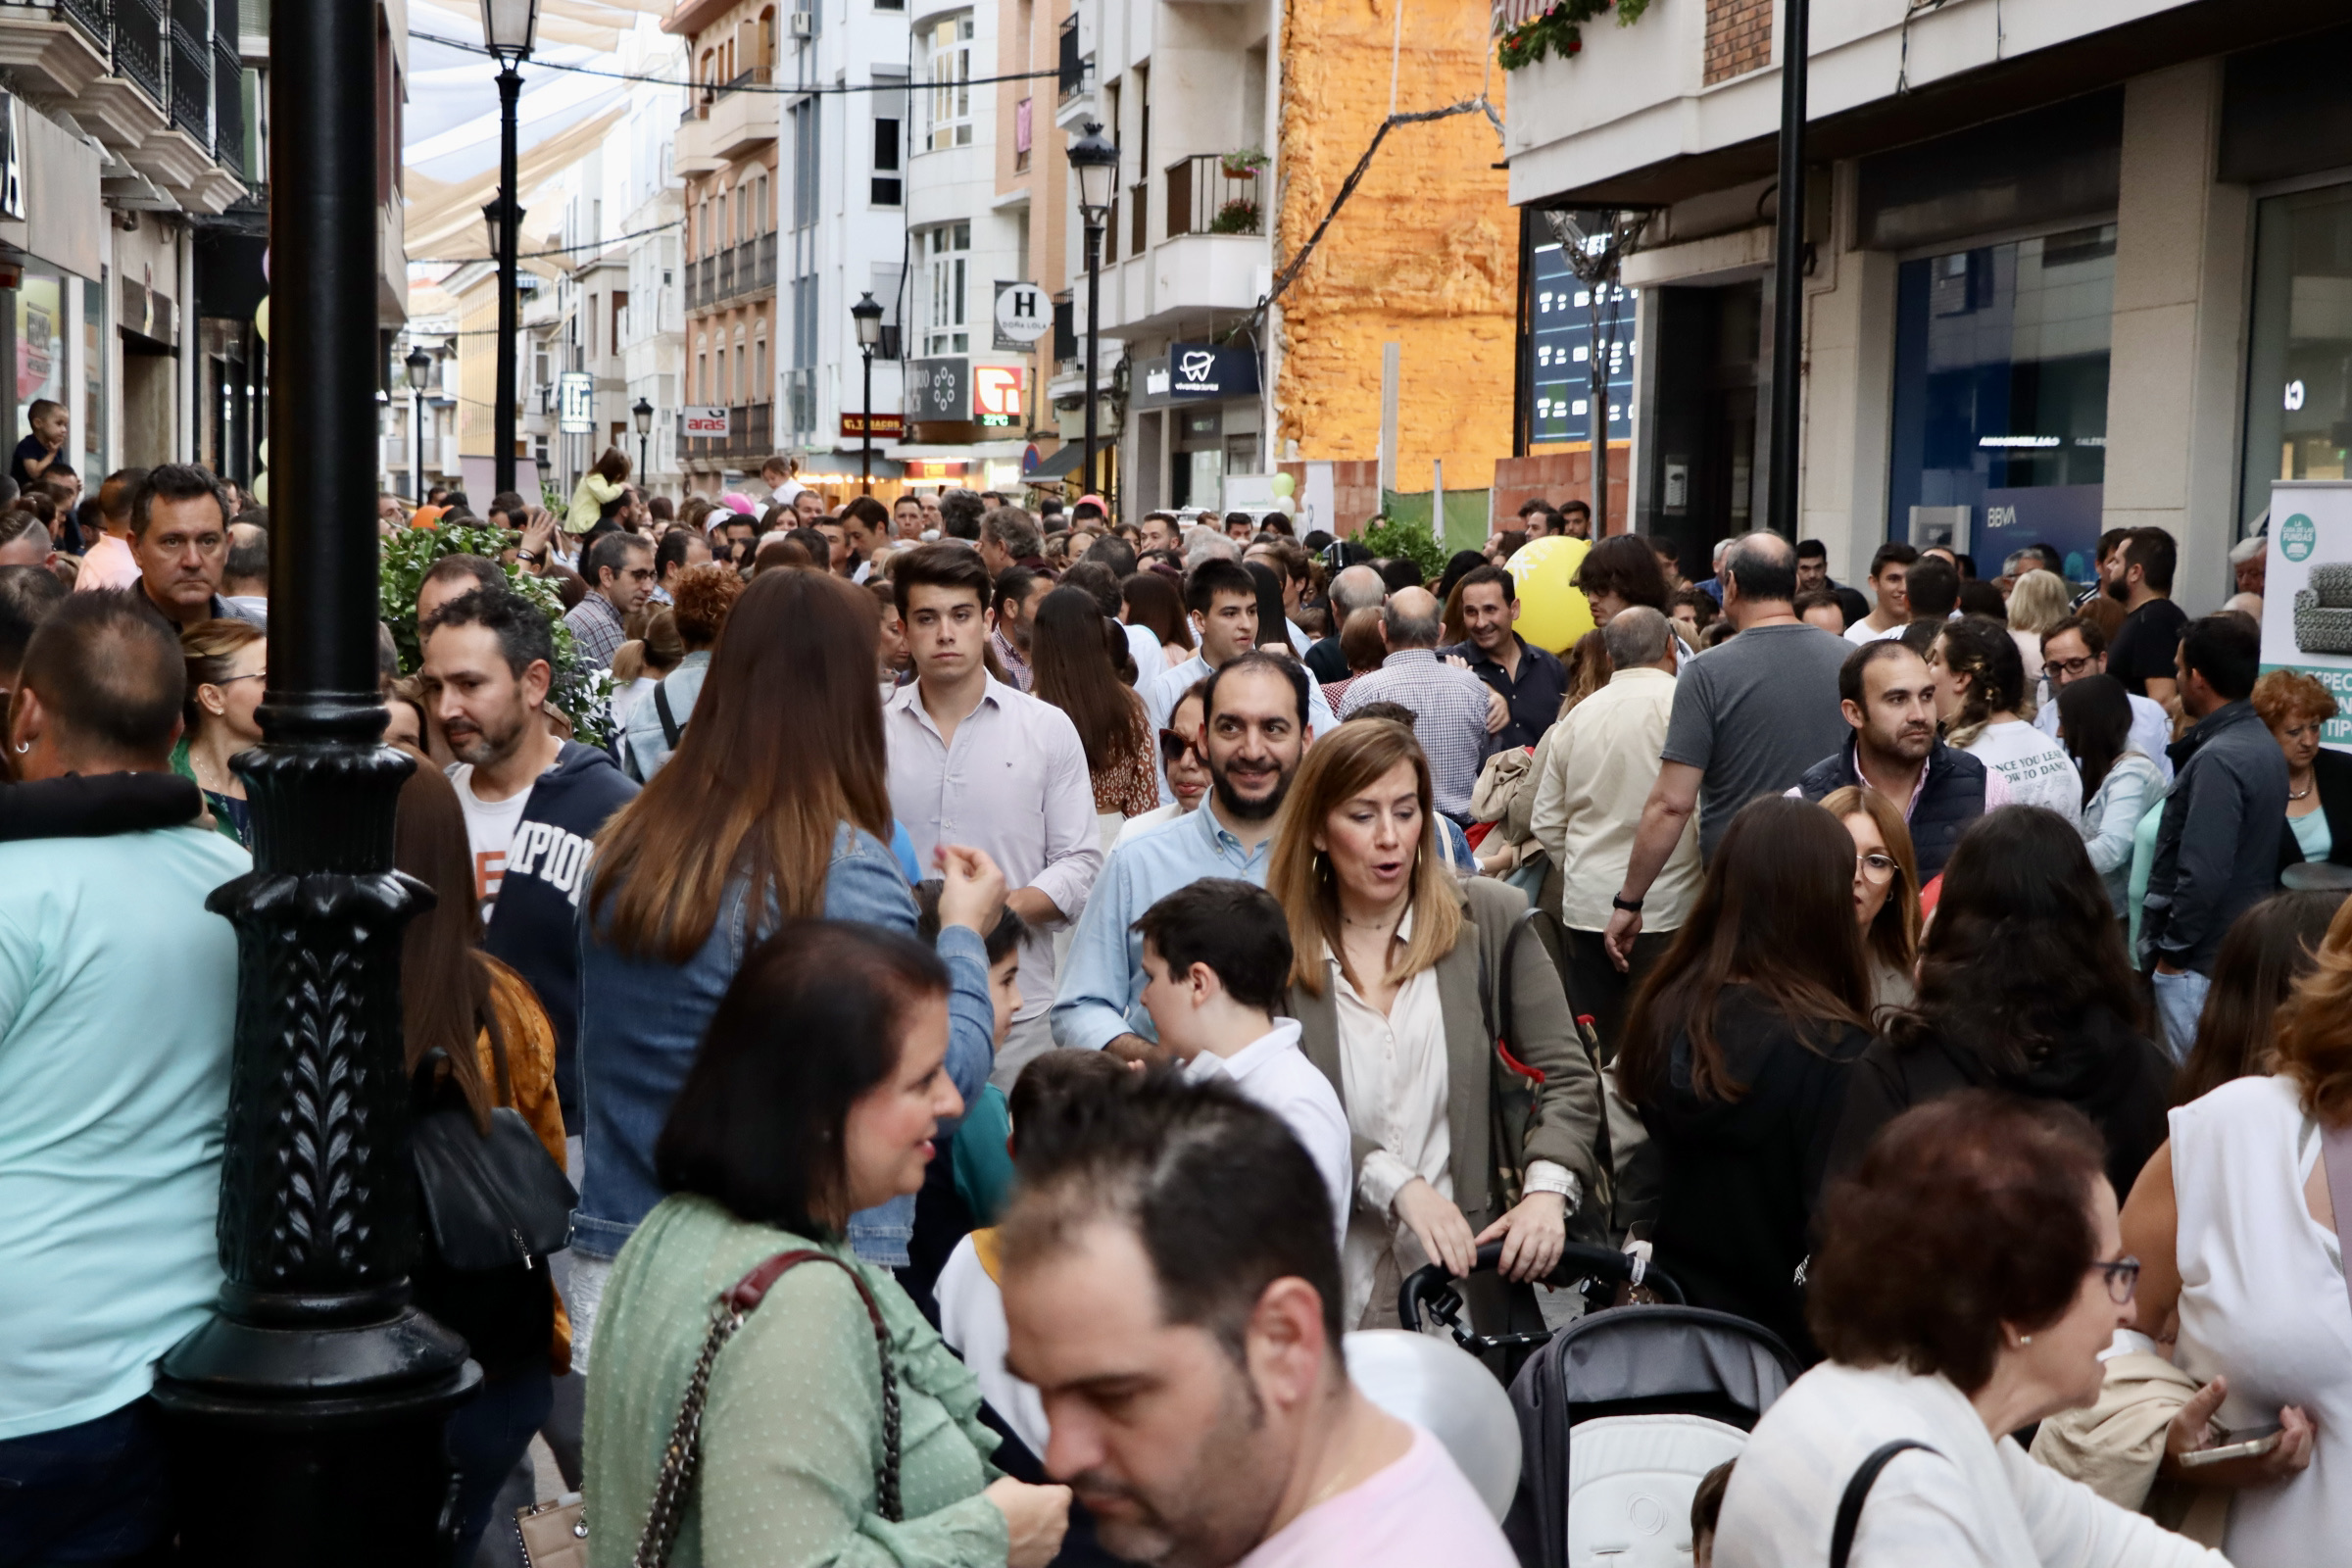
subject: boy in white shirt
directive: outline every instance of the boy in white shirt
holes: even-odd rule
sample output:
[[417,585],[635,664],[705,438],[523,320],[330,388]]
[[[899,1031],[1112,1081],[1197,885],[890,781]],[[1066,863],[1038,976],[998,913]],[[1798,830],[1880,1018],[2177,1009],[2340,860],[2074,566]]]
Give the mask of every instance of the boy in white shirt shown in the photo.
[[1194,1080],[1222,1073],[1248,1098],[1281,1117],[1323,1176],[1333,1206],[1335,1234],[1344,1242],[1353,1182],[1352,1140],[1345,1112],[1333,1084],[1302,1054],[1299,1022],[1272,1016],[1286,995],[1294,956],[1281,905],[1264,888],[1234,878],[1205,878],[1187,885],[1152,905],[1132,927],[1142,936],[1142,964],[1148,981],[1140,1000],[1152,1017],[1160,1042]]

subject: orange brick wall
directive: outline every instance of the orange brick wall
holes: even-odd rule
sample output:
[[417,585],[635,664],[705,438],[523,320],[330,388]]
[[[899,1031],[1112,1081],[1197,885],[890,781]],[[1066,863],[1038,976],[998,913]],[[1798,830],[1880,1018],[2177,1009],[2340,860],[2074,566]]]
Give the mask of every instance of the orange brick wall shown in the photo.
[[[1516,518],[1519,507],[1532,499],[1543,499],[1557,507],[1574,498],[1592,504],[1592,456],[1589,450],[1550,452],[1502,460],[1495,465],[1494,515],[1497,521]],[[1615,534],[1629,531],[1628,499],[1632,456],[1629,442],[1612,441],[1609,451],[1609,502],[1605,532]]]
[[1762,68],[1770,64],[1774,15],[1773,0],[1707,0],[1704,56],[1704,80],[1709,86]]
[[[1278,455],[1295,439],[1302,460],[1373,460],[1379,455],[1382,343],[1401,344],[1397,486],[1406,492],[1431,489],[1433,460],[1443,461],[1447,491],[1484,489],[1511,443],[1518,220],[1509,204],[1499,139],[1483,113],[1392,129],[1367,174],[1282,300],[1283,351],[1276,390]],[[1275,257],[1278,268],[1301,249],[1388,112],[1396,0],[1294,0],[1285,12],[1280,195]],[[1490,9],[1470,0],[1426,0],[1406,7],[1397,107],[1410,113],[1475,96],[1486,77]],[[1496,71],[1488,89],[1500,110],[1504,76]]]

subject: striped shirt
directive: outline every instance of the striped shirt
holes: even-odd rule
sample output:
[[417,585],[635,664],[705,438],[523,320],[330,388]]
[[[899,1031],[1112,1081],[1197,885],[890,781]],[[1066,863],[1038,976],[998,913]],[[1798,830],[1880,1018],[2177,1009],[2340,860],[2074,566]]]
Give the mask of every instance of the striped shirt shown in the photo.
[[1343,722],[1372,703],[1398,703],[1416,714],[1414,730],[1431,766],[1435,809],[1457,820],[1468,813],[1487,734],[1488,686],[1467,669],[1443,662],[1433,648],[1391,651],[1380,669],[1363,674],[1348,686],[1339,710]]

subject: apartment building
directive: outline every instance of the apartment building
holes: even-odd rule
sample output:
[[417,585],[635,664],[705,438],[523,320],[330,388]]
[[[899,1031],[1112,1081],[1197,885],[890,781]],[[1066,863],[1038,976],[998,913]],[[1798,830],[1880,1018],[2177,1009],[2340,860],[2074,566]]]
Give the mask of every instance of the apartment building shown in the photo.
[[1802,360],[1801,532],[1827,540],[1838,576],[1859,577],[1880,541],[1939,535],[1961,541],[1987,573],[2022,543],[2051,542],[2083,577],[2103,527],[2159,523],[2182,542],[2176,596],[2197,612],[2231,591],[2225,554],[2266,511],[2274,479],[2345,476],[2343,429],[2352,395],[2352,135],[2332,63],[2352,41],[2339,8],[2299,0],[2251,8],[2126,0],[2094,7],[1954,0],[1936,8],[1815,7],[1811,34],[1805,341],[1791,349],[1771,340],[1781,13],[1769,0],[1652,6],[1633,26],[1587,26],[1583,52],[1516,72],[1510,149],[1511,199],[1530,208],[1642,207],[1655,214],[1624,279],[1639,291],[1631,463],[1637,526],[1680,541],[1685,562],[1764,515],[1773,361],[1794,351]]

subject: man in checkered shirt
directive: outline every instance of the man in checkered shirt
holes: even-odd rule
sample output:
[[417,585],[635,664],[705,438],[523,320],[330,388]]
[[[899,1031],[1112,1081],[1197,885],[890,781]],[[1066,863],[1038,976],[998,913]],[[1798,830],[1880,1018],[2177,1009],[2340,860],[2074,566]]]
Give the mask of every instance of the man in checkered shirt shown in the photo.
[[1489,695],[1486,685],[1467,669],[1442,662],[1437,652],[1442,633],[1443,609],[1436,597],[1425,589],[1412,588],[1391,595],[1383,610],[1383,631],[1388,651],[1381,668],[1358,677],[1347,690],[1338,715],[1345,721],[1370,703],[1397,703],[1415,713],[1415,734],[1430,762],[1436,810],[1459,823],[1466,821],[1488,728]]

